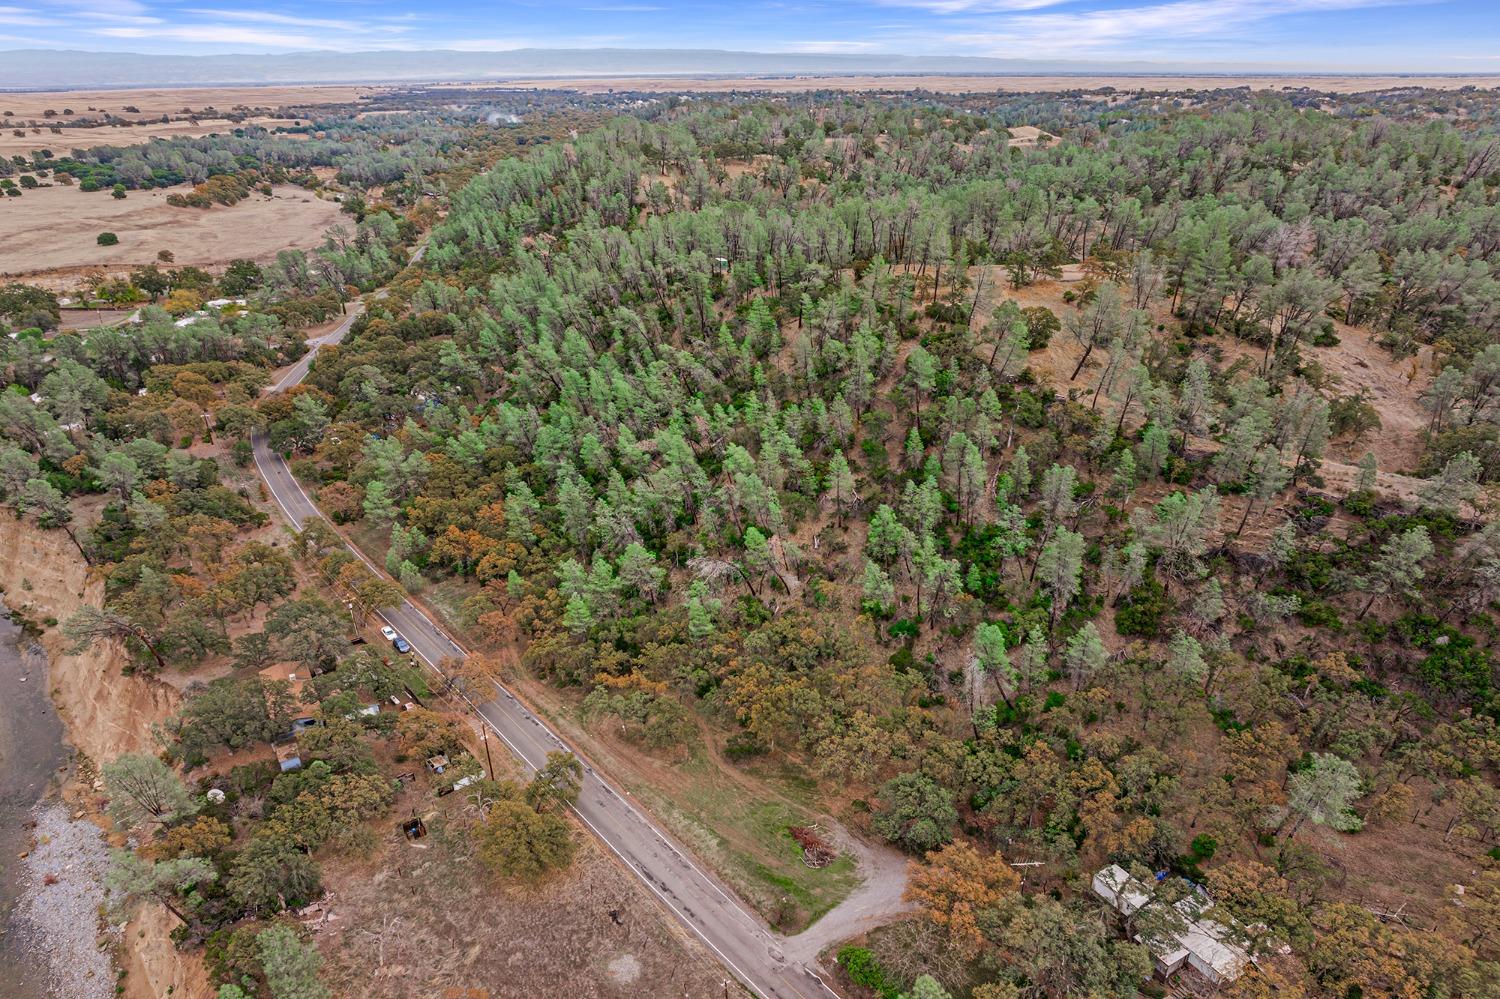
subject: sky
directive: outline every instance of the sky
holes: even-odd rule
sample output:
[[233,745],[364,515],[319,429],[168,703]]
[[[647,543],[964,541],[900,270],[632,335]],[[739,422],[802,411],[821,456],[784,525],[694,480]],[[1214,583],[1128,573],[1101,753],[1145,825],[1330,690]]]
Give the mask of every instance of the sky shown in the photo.
[[810,52],[1158,62],[1205,68],[1223,64],[1335,69],[1500,72],[1500,0],[705,0],[400,0],[293,2],[217,0],[28,0],[0,0],[0,48],[50,48],[183,54],[320,50],[579,48],[703,48],[769,52]]

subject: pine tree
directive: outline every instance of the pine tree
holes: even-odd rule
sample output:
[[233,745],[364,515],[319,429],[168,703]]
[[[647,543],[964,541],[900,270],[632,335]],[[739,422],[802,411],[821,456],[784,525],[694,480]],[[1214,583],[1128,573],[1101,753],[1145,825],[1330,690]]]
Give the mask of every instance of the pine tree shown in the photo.
[[1170,439],[1166,431],[1157,423],[1153,421],[1146,426],[1136,450],[1137,462],[1146,468],[1151,476],[1159,475],[1168,456],[1170,444]]
[[1054,627],[1060,615],[1065,611],[1079,591],[1085,544],[1083,536],[1062,527],[1043,549],[1038,560],[1042,588],[1047,591],[1051,599],[1051,620]]
[[690,584],[687,605],[689,638],[700,645],[715,633],[714,615],[718,601],[709,597],[706,584],[701,580],[695,580]]
[[1112,478],[1110,490],[1111,494],[1123,501],[1128,501],[1136,485],[1137,469],[1136,462],[1133,454],[1130,450],[1126,449],[1119,452]]
[[1106,344],[1118,336],[1123,325],[1120,313],[1120,298],[1118,290],[1112,283],[1101,284],[1093,299],[1084,310],[1069,316],[1066,325],[1067,330],[1082,347],[1083,352],[1069,380],[1075,380],[1096,347]]
[[1376,490],[1378,481],[1378,466],[1376,456],[1371,452],[1367,451],[1362,457],[1358,466],[1359,471],[1355,481],[1354,488],[1354,493],[1367,494],[1372,493]]
[[1359,577],[1358,585],[1370,595],[1357,617],[1362,620],[1379,596],[1390,594],[1409,597],[1418,596],[1417,585],[1424,577],[1425,570],[1422,564],[1432,553],[1433,547],[1425,526],[1418,525],[1391,538],[1383,545],[1368,574]]
[[1282,465],[1280,452],[1273,446],[1265,445],[1257,453],[1250,467],[1249,474],[1252,489],[1247,497],[1245,510],[1236,532],[1236,536],[1242,533],[1256,504],[1268,502],[1276,496],[1286,487],[1290,472]]
[[999,560],[997,572],[1003,574],[1006,560],[1013,557],[1018,558],[1024,554],[1030,545],[1030,539],[1024,515],[1020,507],[1003,500],[997,507],[996,518],[993,528],[992,546]]
[[1287,836],[1294,837],[1307,820],[1344,832],[1354,832],[1363,827],[1363,822],[1352,810],[1352,804],[1363,793],[1362,780],[1358,771],[1352,763],[1333,754],[1313,753],[1310,766],[1292,773],[1288,781],[1288,814],[1297,818]]
[[916,469],[921,466],[925,455],[925,446],[922,440],[918,427],[915,422],[911,426],[904,445],[903,455],[907,468]]
[[366,486],[363,507],[365,517],[377,526],[383,527],[393,522],[397,514],[397,507],[385,482],[378,480],[372,480]]
[[302,942],[294,928],[281,924],[275,924],[257,933],[256,939],[261,965],[264,970],[268,987],[273,999],[326,999],[330,993],[318,980],[317,974],[323,962],[317,947]]
[[974,655],[980,668],[993,679],[997,690],[1008,705],[1014,705],[1007,688],[1014,691],[1017,687],[1018,677],[1007,654],[1005,629],[999,625],[985,622],[978,625],[974,638]]
[[936,387],[937,365],[936,359],[919,345],[912,349],[907,358],[906,369],[906,382],[912,393],[914,400],[914,413],[920,416],[922,402]]
[[958,486],[957,493],[961,517],[965,524],[971,524],[975,518],[988,475],[988,469],[978,447],[972,443],[967,443],[958,472]]
[[852,508],[857,498],[855,478],[842,451],[835,451],[829,463],[826,497],[835,510],[840,528],[844,526],[844,518],[847,511]]
[[1226,614],[1226,608],[1222,585],[1218,577],[1214,576],[1210,578],[1194,600],[1190,613],[1194,620],[1204,628],[1216,627]]
[[877,563],[866,558],[862,575],[862,596],[864,607],[881,616],[888,615],[895,604],[895,591],[894,586],[888,575]]
[[1446,462],[1438,474],[1430,478],[1418,497],[1425,507],[1448,513],[1456,513],[1463,503],[1470,501],[1477,494],[1482,465],[1478,458],[1469,451],[1463,451]]
[[1020,688],[1028,691],[1040,686],[1047,681],[1049,650],[1045,634],[1039,626],[1033,625],[1028,631],[1025,642],[1021,647],[1019,660],[1017,664],[1017,677]]
[[900,523],[894,510],[886,504],[880,504],[869,520],[865,548],[865,556],[883,566],[889,566],[911,546],[910,531]]
[[1017,498],[1022,499],[1028,495],[1032,484],[1032,474],[1029,456],[1024,444],[1015,449],[1008,471]]
[[1295,486],[1300,477],[1304,461],[1318,462],[1322,457],[1330,436],[1328,403],[1320,397],[1311,397],[1300,410],[1292,439],[1295,455],[1292,464],[1292,484]]
[[1182,446],[1185,451],[1188,438],[1200,431],[1204,413],[1210,402],[1210,381],[1208,368],[1201,358],[1194,358],[1187,366],[1179,394],[1177,409],[1178,423],[1183,435]]
[[1172,673],[1195,684],[1201,681],[1207,673],[1207,666],[1204,659],[1202,646],[1196,639],[1182,631],[1177,631],[1170,643],[1166,667]]
[[1288,562],[1297,549],[1297,535],[1294,523],[1289,518],[1271,532],[1265,551],[1265,558],[1271,567],[1279,569]]
[[1108,654],[1097,629],[1092,621],[1084,624],[1068,641],[1063,657],[1075,690],[1079,690],[1108,663]]

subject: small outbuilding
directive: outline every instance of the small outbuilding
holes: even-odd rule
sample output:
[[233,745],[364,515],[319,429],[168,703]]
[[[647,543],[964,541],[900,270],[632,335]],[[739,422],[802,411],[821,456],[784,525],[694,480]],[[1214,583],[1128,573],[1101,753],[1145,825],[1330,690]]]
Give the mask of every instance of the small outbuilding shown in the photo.
[[280,771],[285,772],[300,769],[302,764],[298,747],[295,739],[290,738],[273,743],[273,749]]

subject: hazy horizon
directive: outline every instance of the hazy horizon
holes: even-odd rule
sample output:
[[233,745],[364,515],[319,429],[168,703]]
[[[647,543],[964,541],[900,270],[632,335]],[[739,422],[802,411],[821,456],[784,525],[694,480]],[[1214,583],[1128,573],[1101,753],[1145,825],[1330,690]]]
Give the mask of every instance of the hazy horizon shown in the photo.
[[1362,77],[1494,77],[1485,71],[1333,68],[1312,65],[1229,62],[1205,63],[1133,61],[1113,59],[998,59],[968,56],[857,55],[840,53],[767,53],[741,50],[600,48],[596,49],[522,49],[488,52],[429,49],[361,52],[309,51],[189,55],[38,49],[0,50],[0,91],[106,88],[469,82],[502,83],[509,80],[648,78],[763,79],[782,77],[1099,77],[1269,78]]
[[1500,8],[1486,0],[810,0],[806,2],[687,3],[683,0],[574,0],[483,4],[470,0],[440,0],[422,5],[383,0],[358,5],[195,0],[45,0],[29,6],[0,6],[0,48],[40,52],[167,56],[228,56],[399,53],[499,54],[527,50],[710,50],[782,56],[893,58],[967,58],[1103,64],[1129,63],[1189,72],[1260,64],[1267,71],[1485,73],[1500,68]]

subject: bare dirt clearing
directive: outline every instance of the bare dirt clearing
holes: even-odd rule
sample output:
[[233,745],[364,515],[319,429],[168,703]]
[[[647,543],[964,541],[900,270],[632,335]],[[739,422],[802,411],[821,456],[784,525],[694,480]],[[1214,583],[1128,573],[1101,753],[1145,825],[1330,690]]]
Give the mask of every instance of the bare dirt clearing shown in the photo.
[[[82,268],[100,265],[111,269],[150,263],[162,249],[173,252],[177,265],[213,266],[236,258],[269,259],[280,249],[314,247],[321,242],[323,231],[339,219],[339,205],[292,186],[278,187],[271,199],[257,194],[233,206],[208,209],[176,208],[165,203],[170,194],[187,192],[187,187],[132,192],[121,201],[104,192],[84,193],[77,188],[57,186],[28,190],[23,197],[0,200],[0,274],[58,278],[65,284]],[[115,232],[120,239],[117,246],[99,246],[95,240],[101,231]]]
[[325,977],[337,995],[387,999],[411,996],[566,996],[593,999],[647,995],[721,998],[726,974],[697,943],[689,941],[636,881],[603,853],[594,840],[579,833],[577,857],[568,872],[533,888],[491,882],[464,853],[463,834],[452,826],[468,804],[455,793],[440,806],[441,816],[428,816],[429,836],[409,845],[394,830],[394,821],[381,849],[367,862],[331,861],[325,869],[330,894],[322,906],[333,915],[315,934],[325,958]]
[[1249,87],[1256,90],[1307,88],[1325,92],[1348,93],[1410,87],[1451,90],[1467,86],[1486,88],[1500,86],[1500,76],[1407,76],[1387,75],[1349,76],[1127,76],[1040,76],[852,75],[848,76],[704,77],[668,77],[520,78],[503,81],[505,87],[531,87],[539,89],[575,89],[585,93],[603,93],[611,91],[710,92],[759,90],[781,92],[804,92],[820,90],[872,91],[877,90],[901,91],[920,89],[945,93],[1012,93],[1090,90],[1111,86],[1123,91],[1171,91]]

